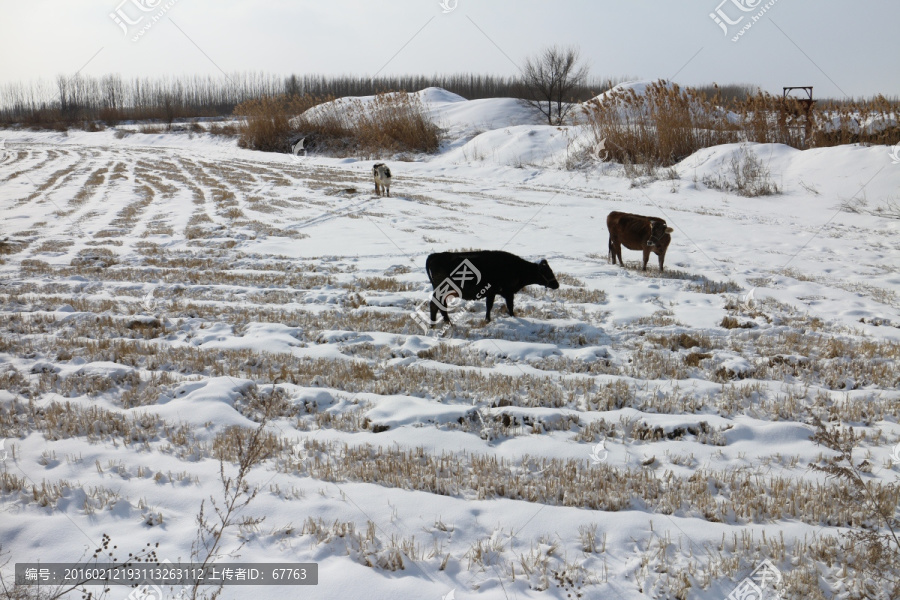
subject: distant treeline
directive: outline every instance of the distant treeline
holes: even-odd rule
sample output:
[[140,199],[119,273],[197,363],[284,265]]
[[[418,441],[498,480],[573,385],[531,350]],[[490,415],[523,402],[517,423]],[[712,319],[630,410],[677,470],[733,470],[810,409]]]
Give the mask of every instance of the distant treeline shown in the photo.
[[[371,95],[387,91],[415,91],[430,87],[440,87],[469,99],[526,96],[521,83],[516,77],[470,74],[389,76],[373,78],[350,76],[294,75],[283,77],[260,73],[237,73],[227,77],[195,76],[125,79],[118,75],[107,75],[99,78],[81,75],[59,76],[52,82],[9,83],[0,85],[0,125],[7,126],[18,124],[30,127],[64,128],[99,122],[112,126],[122,121],[152,121],[170,123],[182,119],[229,117],[237,105],[247,101],[265,97],[309,95],[322,98]],[[584,101],[629,78],[595,78],[572,91],[571,101]],[[750,86],[728,86],[720,89],[724,98],[742,98],[753,91]]]
[[[295,75],[284,77],[256,72],[220,76],[194,76],[124,79],[118,75],[107,75],[99,78],[81,75],[59,76],[52,82],[38,80],[26,83],[9,83],[0,85],[0,126],[17,125],[63,129],[74,126],[114,125],[121,121],[143,121],[171,123],[177,120],[197,118],[218,118],[231,116],[236,106],[250,100],[268,97],[308,95],[321,98],[371,95],[388,91],[415,91],[430,87],[440,87],[469,99],[500,97],[526,97],[527,93],[518,77],[467,74],[386,76],[374,78],[351,76]],[[743,101],[757,92],[757,87],[749,85],[703,86],[697,90],[712,98],[718,92],[722,104],[728,105]],[[573,90],[569,101],[585,101],[632,77],[612,78],[594,78]]]

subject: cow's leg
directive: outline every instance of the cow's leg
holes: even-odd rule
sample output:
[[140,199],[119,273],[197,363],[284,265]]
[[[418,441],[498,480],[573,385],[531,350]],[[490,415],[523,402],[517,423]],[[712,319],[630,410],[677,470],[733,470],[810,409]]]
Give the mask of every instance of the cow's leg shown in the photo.
[[506,302],[508,312],[510,316],[514,316],[514,306],[513,302],[514,296],[513,294],[503,296]]
[[432,324],[435,324],[436,320],[437,312],[440,310],[444,321],[449,324],[451,323],[448,312],[444,309],[440,308],[433,295],[429,306],[430,310],[430,319]]
[[658,254],[659,268],[662,273],[663,269],[664,260],[666,252],[664,251]]
[[485,296],[486,306],[486,316],[485,318],[488,323],[491,319],[491,312],[495,297],[495,294],[489,293]]
[[386,187],[385,185],[385,189],[387,197],[390,197],[390,188],[388,184]]
[[613,264],[615,264],[617,256],[620,267],[621,266],[624,267],[624,263],[622,257],[622,247],[620,242],[616,241],[613,247],[614,255]]
[[378,182],[376,179],[375,184],[375,190],[376,196],[380,196],[381,195],[380,191],[380,187]]
[[438,306],[435,302],[433,295],[429,304],[430,319],[431,325],[435,324],[438,310]]
[[611,235],[608,242],[608,262],[612,262],[612,264],[615,264],[615,257],[613,240]]
[[643,268],[642,270],[646,271],[651,251],[649,247],[645,246],[643,248]]

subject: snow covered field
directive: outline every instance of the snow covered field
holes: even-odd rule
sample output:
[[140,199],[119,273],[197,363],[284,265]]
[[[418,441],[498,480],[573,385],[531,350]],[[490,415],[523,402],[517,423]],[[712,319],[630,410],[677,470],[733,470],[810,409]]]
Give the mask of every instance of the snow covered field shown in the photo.
[[[445,598],[724,598],[765,558],[780,570],[791,598],[831,597],[856,585],[830,553],[837,534],[871,523],[832,481],[807,466],[829,452],[810,440],[814,419],[855,428],[872,483],[896,483],[900,457],[900,218],[900,170],[886,147],[841,147],[801,152],[778,145],[723,146],[700,151],[658,178],[626,178],[622,166],[598,162],[574,171],[563,168],[584,142],[576,128],[545,126],[514,100],[466,101],[438,89],[421,93],[450,137],[443,153],[417,162],[388,161],[395,176],[390,199],[374,196],[370,160],[298,157],[240,150],[232,139],[182,134],[1,132],[0,192],[6,252],[0,265],[0,434],[8,454],[0,466],[0,565],[8,578],[15,562],[74,562],[87,559],[107,533],[123,558],[153,543],[159,559],[190,562],[201,502],[223,498],[218,455],[233,475],[235,426],[253,427],[267,410],[270,456],[249,473],[259,493],[241,514],[266,519],[230,527],[223,538],[223,554],[244,544],[232,562],[318,562],[318,586],[300,588],[225,586],[223,598]],[[429,295],[424,263],[429,252],[466,248],[503,249],[533,261],[546,258],[560,281],[559,291],[529,286],[516,297],[516,318],[509,318],[500,299],[488,324],[481,301],[456,315],[448,336],[426,335],[410,315]],[[608,264],[605,216],[613,210],[660,216],[674,229],[664,271],[639,269],[637,252],[623,250],[628,268]],[[731,158],[749,152],[764,164],[781,194],[747,199],[703,184],[727,176]],[[114,586],[106,597],[125,599],[132,590]]]

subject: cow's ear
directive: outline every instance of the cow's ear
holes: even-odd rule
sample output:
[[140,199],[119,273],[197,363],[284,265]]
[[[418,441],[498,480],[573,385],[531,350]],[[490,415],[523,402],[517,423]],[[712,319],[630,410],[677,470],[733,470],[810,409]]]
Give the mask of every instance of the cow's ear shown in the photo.
[[673,228],[669,227],[667,227],[665,231],[667,232],[665,233],[671,233],[673,232]]

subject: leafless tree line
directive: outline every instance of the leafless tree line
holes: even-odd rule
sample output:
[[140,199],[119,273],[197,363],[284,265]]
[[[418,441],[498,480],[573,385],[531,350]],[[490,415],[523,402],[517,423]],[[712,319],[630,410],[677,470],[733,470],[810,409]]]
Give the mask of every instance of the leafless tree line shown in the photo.
[[[194,76],[126,79],[119,75],[91,76],[58,76],[55,81],[41,80],[0,84],[0,125],[22,124],[26,126],[51,127],[79,126],[84,123],[100,121],[109,126],[122,121],[156,121],[170,123],[180,119],[231,116],[236,106],[248,100],[265,97],[310,95],[320,97],[362,96],[397,90],[415,91],[430,87],[440,87],[469,99],[497,97],[525,97],[522,78],[471,74],[389,76],[374,78],[351,76],[300,75],[280,76],[255,72],[234,74],[227,76]],[[584,101],[606,90],[613,84],[612,80],[595,79],[582,81],[567,91],[573,100]]]

